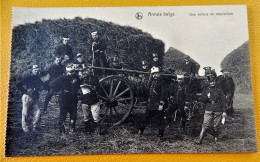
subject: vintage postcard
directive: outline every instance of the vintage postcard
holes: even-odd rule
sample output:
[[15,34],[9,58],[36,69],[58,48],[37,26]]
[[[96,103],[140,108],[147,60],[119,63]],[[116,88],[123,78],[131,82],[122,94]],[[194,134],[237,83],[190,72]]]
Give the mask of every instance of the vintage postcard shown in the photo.
[[257,144],[251,79],[247,9],[246,5],[223,5],[218,6],[138,7],[96,7],[74,8],[13,8],[12,27],[12,40],[10,78],[5,153],[5,157],[28,156],[106,154],[165,153],[196,153],[257,152]]

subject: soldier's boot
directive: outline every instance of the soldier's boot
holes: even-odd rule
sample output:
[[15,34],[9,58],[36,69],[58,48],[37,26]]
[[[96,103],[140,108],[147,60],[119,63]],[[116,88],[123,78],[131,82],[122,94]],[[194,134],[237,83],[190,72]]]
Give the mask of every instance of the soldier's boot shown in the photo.
[[164,130],[163,129],[159,129],[158,136],[158,137],[162,138],[164,135]]
[[97,122],[97,133],[100,135],[102,135],[102,131],[101,122],[99,122],[101,121]]
[[185,131],[186,127],[186,120],[184,120],[182,119],[181,123],[181,127],[182,131]]
[[206,129],[204,128],[202,128],[202,130],[200,134],[199,141],[196,142],[196,144],[201,145],[204,138],[206,134]]
[[75,120],[71,120],[70,123],[70,128],[69,133],[71,134],[75,132],[75,123],[76,121]]
[[89,120],[88,126],[89,134],[90,134],[94,133],[95,129],[94,131],[94,122],[93,124],[92,120]]
[[64,124],[59,128],[60,134],[62,137],[66,137],[65,128]]
[[85,129],[84,127],[85,131],[85,133],[84,131],[85,135],[88,135],[88,133],[91,134],[90,128],[89,125],[90,121],[85,121],[84,125],[85,123]]
[[138,131],[138,135],[143,135],[143,133],[145,129],[144,125],[141,124],[141,126],[139,126]]

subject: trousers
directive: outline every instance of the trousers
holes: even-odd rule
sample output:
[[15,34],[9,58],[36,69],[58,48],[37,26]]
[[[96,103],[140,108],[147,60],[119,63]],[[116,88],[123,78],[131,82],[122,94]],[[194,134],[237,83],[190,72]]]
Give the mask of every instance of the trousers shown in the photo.
[[98,102],[95,104],[90,105],[86,104],[82,104],[82,108],[84,119],[82,119],[86,122],[92,119],[93,117],[93,121],[97,123],[97,121],[98,123],[101,119],[99,115],[100,109],[100,103]]
[[28,132],[29,131],[28,120],[29,114],[34,108],[34,115],[33,124],[32,122],[34,129],[37,125],[37,124],[40,120],[41,112],[40,108],[38,104],[38,99],[35,99],[26,94],[23,94],[22,99],[22,128],[24,132]]

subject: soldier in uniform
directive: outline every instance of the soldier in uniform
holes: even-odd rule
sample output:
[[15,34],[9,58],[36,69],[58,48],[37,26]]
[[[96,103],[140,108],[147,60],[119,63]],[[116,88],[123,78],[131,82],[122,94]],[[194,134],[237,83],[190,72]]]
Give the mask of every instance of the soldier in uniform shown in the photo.
[[69,40],[70,39],[66,36],[64,36],[62,42],[62,44],[58,45],[55,50],[55,55],[61,57],[62,59],[62,64],[65,65],[70,62],[74,59],[73,50],[72,52],[72,47],[68,44]]
[[82,76],[83,70],[86,68],[87,64],[85,60],[84,59],[83,55],[80,53],[78,53],[76,59],[73,63],[74,69],[77,75],[78,73],[79,77]]
[[152,66],[161,68],[162,64],[161,59],[160,61],[159,57],[157,53],[152,53]]
[[172,120],[172,115],[176,110],[180,110],[180,115],[182,119],[181,122],[181,128],[184,132],[185,129],[186,121],[187,120],[186,113],[184,109],[185,105],[185,99],[184,101],[185,95],[184,90],[184,86],[183,82],[178,83],[177,78],[171,78],[171,82],[168,87],[169,92],[169,100],[168,98],[169,103],[167,108],[165,111],[165,117],[167,120],[168,124],[170,124]]
[[[150,78],[148,74],[139,74],[139,78],[140,80],[138,84],[138,89],[139,95],[137,95],[143,98],[141,99],[147,100],[149,95],[149,78]],[[144,60],[141,62],[142,66],[142,71],[144,72],[148,72],[151,70],[148,68],[148,64],[147,61]]]
[[59,121],[58,123],[60,132],[62,136],[64,136],[66,132],[65,131],[65,123],[66,117],[69,112],[70,116],[70,131],[71,133],[75,131],[75,127],[77,116],[77,107],[78,99],[77,95],[80,88],[80,81],[78,75],[74,74],[73,64],[68,64],[66,67],[66,74],[59,77],[55,79],[51,82],[50,83],[51,88],[55,87],[61,91],[61,93],[59,96],[59,102],[60,110]]
[[202,129],[201,131],[199,140],[197,144],[202,144],[204,137],[207,132],[211,134],[215,139],[215,141],[217,141],[219,134],[219,129],[218,129],[222,120],[222,117],[226,117],[227,116],[226,111],[226,100],[224,94],[224,93],[221,89],[216,87],[216,82],[214,77],[210,77],[209,81],[210,85],[209,87],[203,90],[201,97],[201,101],[206,104]]
[[97,130],[100,135],[101,131],[101,127],[100,123],[101,119],[99,115],[100,109],[100,104],[98,94],[99,93],[101,92],[101,87],[99,83],[98,77],[92,74],[90,69],[87,68],[83,73],[83,76],[81,80],[81,84],[80,86],[82,90],[82,94],[79,98],[81,101],[84,119],[85,125],[85,131],[86,135],[87,133],[91,134],[93,131],[93,121],[97,126]]
[[44,104],[43,109],[44,107],[44,112],[47,113],[47,110],[48,104],[51,99],[54,92],[57,91],[54,86],[54,89],[50,88],[49,83],[53,80],[62,75],[65,73],[65,68],[61,63],[62,58],[60,56],[56,56],[55,59],[54,63],[42,73],[44,73],[45,76],[45,74],[49,74],[50,78],[47,84],[48,93],[47,94],[45,98]]
[[151,85],[149,93],[148,107],[147,107],[144,115],[143,120],[141,124],[139,129],[138,134],[142,135],[147,125],[151,119],[155,116],[157,117],[159,123],[158,124],[159,130],[158,135],[161,139],[162,136],[163,138],[165,125],[164,120],[164,110],[165,106],[167,103],[167,86],[165,82],[160,76],[158,67],[153,67],[151,70],[152,75],[153,79],[151,83]]
[[184,75],[190,77],[188,78],[184,78],[184,82],[186,87],[185,88],[186,101],[188,102],[192,100],[193,100],[194,96],[195,98],[196,88],[198,88],[200,86],[197,80],[194,79],[194,77],[198,75],[197,72],[196,66],[194,62],[191,61],[189,56],[187,56],[183,59],[185,59],[184,69],[185,73]]
[[[92,64],[93,66],[102,67],[108,67],[108,64],[107,59],[105,53],[105,51],[107,47],[107,45],[104,39],[100,39],[97,31],[95,31],[91,33],[92,39],[93,40],[92,43],[91,54],[92,52]],[[102,71],[100,70],[96,70],[94,71],[100,74],[101,73],[102,75]]]
[[227,70],[224,69],[220,71],[224,74],[220,76],[219,77],[217,82],[217,86],[221,88],[223,91],[226,97],[228,107],[227,112],[228,115],[231,116],[232,116],[234,112],[233,105],[233,98],[235,89],[235,85],[234,81]]
[[30,131],[28,123],[28,118],[30,110],[34,108],[35,112],[33,123],[33,130],[36,130],[37,125],[40,120],[41,111],[39,105],[39,92],[43,87],[43,82],[41,81],[40,70],[39,66],[37,64],[33,65],[31,70],[25,71],[22,76],[17,79],[16,87],[22,92],[22,128],[24,132],[28,132]]

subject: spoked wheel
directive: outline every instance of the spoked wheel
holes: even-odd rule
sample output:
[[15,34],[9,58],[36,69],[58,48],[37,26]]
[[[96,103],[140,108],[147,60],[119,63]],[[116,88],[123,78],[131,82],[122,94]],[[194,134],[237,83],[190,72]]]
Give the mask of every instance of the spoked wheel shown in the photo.
[[110,126],[115,126],[120,124],[128,117],[131,112],[133,108],[134,100],[133,93],[130,85],[127,80],[122,77],[118,76],[108,76],[100,80],[100,84],[102,91],[99,95],[101,102],[100,111],[100,115],[102,118],[102,123],[106,123]]

